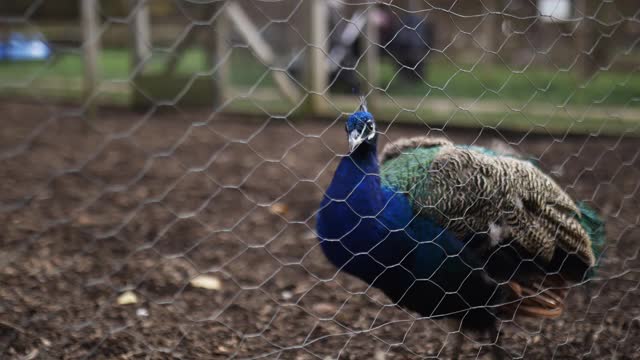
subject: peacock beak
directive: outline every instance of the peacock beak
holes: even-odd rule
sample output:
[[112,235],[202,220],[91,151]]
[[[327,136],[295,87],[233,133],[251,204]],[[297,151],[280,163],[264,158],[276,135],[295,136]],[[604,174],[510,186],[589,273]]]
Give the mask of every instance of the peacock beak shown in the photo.
[[349,135],[348,139],[350,152],[352,152],[367,138],[363,135],[365,131],[364,128],[362,132],[358,132],[357,130],[352,130]]

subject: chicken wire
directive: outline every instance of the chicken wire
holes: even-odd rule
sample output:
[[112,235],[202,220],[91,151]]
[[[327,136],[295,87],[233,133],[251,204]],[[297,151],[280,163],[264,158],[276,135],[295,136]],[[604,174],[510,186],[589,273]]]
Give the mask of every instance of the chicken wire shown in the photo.
[[[2,233],[0,308],[0,350],[6,358],[69,358],[364,359],[486,357],[491,340],[466,331],[460,348],[454,339],[462,334],[457,323],[422,317],[399,308],[379,291],[331,266],[322,253],[315,232],[315,216],[323,194],[346,148],[344,120],[357,102],[341,104],[355,93],[367,93],[379,126],[379,148],[392,139],[418,135],[443,135],[457,143],[479,145],[530,157],[577,200],[584,200],[597,209],[607,223],[607,243],[596,277],[568,289],[565,312],[559,319],[501,321],[501,348],[512,358],[634,358],[639,353],[638,262],[638,189],[640,144],[637,140],[638,101],[636,56],[639,6],[630,1],[562,2],[549,10],[549,1],[396,2],[384,7],[397,27],[375,39],[359,23],[358,10],[374,22],[374,2],[331,2],[323,58],[327,68],[341,70],[342,76],[328,74],[320,93],[308,87],[308,58],[313,50],[305,10],[311,1],[237,2],[276,56],[267,64],[230,23],[223,48],[202,70],[183,65],[181,86],[168,96],[150,94],[162,82],[146,87],[138,80],[155,61],[182,57],[182,42],[212,52],[208,38],[191,41],[191,34],[204,29],[217,35],[229,3],[216,2],[205,12],[198,2],[150,2],[152,13],[150,53],[117,75],[107,60],[119,54],[105,51],[99,84],[85,99],[77,96],[73,62],[57,71],[91,41],[100,41],[105,48],[122,46],[118,28],[131,24],[145,3],[114,10],[102,2],[97,37],[56,45],[51,59],[22,66],[16,62],[0,62],[2,103],[0,213]],[[41,12],[52,5],[32,0],[0,19],[5,28],[21,27],[53,37]],[[226,96],[194,109],[183,102],[201,79],[223,79],[228,70]],[[403,59],[393,40],[403,36],[424,41],[417,58]],[[287,103],[270,77],[283,72],[302,97]],[[144,99],[144,110],[136,112],[109,105],[121,92]],[[329,110],[307,115],[325,117],[315,122],[295,113],[318,95]],[[381,63],[377,80],[364,67],[369,49],[377,49]],[[567,73],[581,80],[564,97],[553,90]],[[509,81],[523,76],[530,85],[524,96],[512,96]],[[497,84],[488,83],[483,73],[498,68],[513,74]],[[164,29],[157,13],[165,6],[178,19]],[[361,49],[332,47],[343,34]],[[613,83],[600,92],[582,95],[603,78]],[[544,72],[553,74],[543,86],[535,82]],[[420,20],[408,26],[401,20],[408,14]],[[424,23],[431,26],[426,35],[414,36]],[[479,87],[479,92],[464,93],[459,86]],[[447,73],[446,83],[436,84],[439,72]],[[591,118],[598,118],[592,128],[580,127]],[[256,76],[247,80],[241,76],[256,69]],[[446,109],[439,113],[422,112],[424,108]],[[60,101],[59,95],[68,91],[73,96]],[[276,100],[285,105],[269,107]]]

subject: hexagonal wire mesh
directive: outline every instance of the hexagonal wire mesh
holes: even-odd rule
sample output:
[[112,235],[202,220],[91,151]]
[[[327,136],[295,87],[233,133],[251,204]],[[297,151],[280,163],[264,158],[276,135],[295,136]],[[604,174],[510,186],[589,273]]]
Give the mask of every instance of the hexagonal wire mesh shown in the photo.
[[[75,358],[354,359],[475,358],[496,355],[517,358],[633,358],[639,351],[638,250],[640,77],[637,63],[640,6],[635,1],[487,0],[472,2],[449,0],[373,2],[306,0],[260,1],[192,1],[50,2],[27,0],[0,5],[0,88],[3,125],[0,131],[0,222],[1,226],[0,353],[9,358]],[[360,94],[365,95],[376,122],[378,146],[417,135],[490,149],[422,145],[422,150],[402,149],[395,164],[383,166],[382,186],[371,140],[366,140],[349,156],[344,122],[358,107]],[[606,240],[595,269],[577,280],[567,274],[590,263],[571,242],[592,240],[575,228],[575,204],[560,205],[567,195],[593,208],[606,223]],[[555,254],[565,251],[561,267],[549,270],[542,248],[550,243]],[[455,319],[488,310],[474,332]],[[353,140],[371,130],[365,119],[347,125]],[[522,271],[532,264],[547,274]],[[368,152],[368,158],[359,163],[357,152]],[[325,223],[315,227],[321,208]],[[500,249],[518,250],[500,258]],[[481,297],[488,289],[501,296]],[[446,171],[460,161],[462,169]]]

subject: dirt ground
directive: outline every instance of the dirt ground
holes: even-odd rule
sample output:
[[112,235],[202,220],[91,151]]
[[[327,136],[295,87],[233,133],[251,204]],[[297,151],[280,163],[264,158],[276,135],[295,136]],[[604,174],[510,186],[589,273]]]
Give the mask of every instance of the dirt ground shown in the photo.
[[[101,112],[94,120],[86,120],[76,109],[0,102],[0,312],[0,358],[53,359],[131,359],[154,358],[205,359],[386,359],[449,358],[459,350],[453,346],[455,323],[422,319],[394,307],[381,293],[332,268],[321,253],[313,234],[314,212],[346,145],[342,120],[290,122],[281,119],[224,117],[206,112],[140,114],[113,110]],[[458,130],[447,127],[443,130],[453,141],[486,145],[507,142],[516,150],[533,155],[575,198],[589,201],[607,220],[608,245],[597,279],[570,291],[565,314],[557,320],[509,322],[503,326],[503,346],[513,357],[537,359],[631,359],[640,357],[640,262],[638,255],[640,248],[640,139],[623,137],[534,135],[500,132],[490,129]],[[381,141],[429,132],[429,126],[382,126]],[[465,340],[461,358],[486,357],[482,336]],[[211,289],[190,285],[190,280],[203,272],[221,281]],[[137,296],[135,304],[119,304],[118,298],[128,290]]]

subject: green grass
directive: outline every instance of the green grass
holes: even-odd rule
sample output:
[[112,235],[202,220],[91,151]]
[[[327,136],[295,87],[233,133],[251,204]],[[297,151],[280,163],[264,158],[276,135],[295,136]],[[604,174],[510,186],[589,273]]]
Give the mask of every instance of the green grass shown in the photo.
[[[0,62],[0,94],[7,96],[35,96],[50,97],[65,100],[79,100],[82,95],[83,73],[83,60],[80,52],[66,52],[57,54],[49,60],[45,61],[13,63],[9,62]],[[131,96],[131,90],[127,83],[137,75],[131,68],[130,55],[127,50],[117,49],[104,49],[100,61],[100,69],[103,83],[113,83],[99,90],[99,95],[104,101],[123,105],[129,103]],[[247,49],[234,49],[233,53],[230,80],[232,84],[244,87],[256,85],[270,87],[274,86],[272,79],[268,74],[268,68],[254,59]],[[213,69],[207,68],[205,54],[201,51],[188,51],[178,64],[176,71],[180,77],[188,78],[200,76],[206,77],[211,75]],[[144,74],[163,74],[170,56],[166,53],[156,53],[145,63]]]
[[[18,63],[6,62],[0,63],[0,81],[5,85],[12,85],[16,86],[31,80],[37,81],[51,79],[57,80],[63,78],[81,80],[83,72],[83,61],[80,53],[60,53],[48,61],[36,62],[22,62]],[[232,62],[232,71],[231,78],[232,82],[238,85],[248,86],[252,85],[267,72],[268,68],[262,65],[243,49],[237,49],[233,51]],[[104,80],[128,80],[132,75],[129,53],[125,50],[112,49],[105,49],[100,60],[101,74]],[[188,51],[178,64],[177,73],[189,76],[200,72],[204,73],[212,71],[206,67],[206,61],[203,51]],[[145,72],[152,73],[162,72],[169,57],[166,53],[159,53],[153,55],[145,65]],[[267,85],[271,85],[270,77],[269,80]]]
[[[426,96],[440,98],[467,98],[472,99],[543,103],[558,105],[626,105],[632,107],[640,107],[640,75],[637,71],[626,73],[600,72],[590,79],[583,79],[565,71],[551,71],[547,69],[531,68],[524,71],[513,71],[503,65],[481,65],[475,66],[439,61],[430,63],[425,82],[411,83],[396,74],[396,68],[386,61],[381,66],[380,87],[386,90],[390,97],[407,95],[421,97]],[[28,83],[37,89],[39,84],[47,84],[51,87],[60,82],[60,89],[68,89],[70,84],[82,84],[82,59],[79,53],[64,53],[47,62],[19,63],[0,63],[0,88],[11,88],[19,90]],[[268,68],[255,59],[248,49],[234,48],[231,58],[231,83],[241,87],[261,86],[274,87]],[[132,77],[129,55],[126,50],[108,49],[103,52],[101,60],[102,75],[105,80],[126,81]],[[212,72],[207,68],[204,53],[200,51],[188,51],[177,67],[178,73],[188,77],[201,73],[203,77]],[[145,71],[151,73],[162,73],[168,55],[159,52],[147,63]]]
[[[49,77],[53,77],[82,78],[83,64],[81,54],[69,53],[65,53],[54,57],[50,60],[43,62],[30,62],[12,63],[10,62],[0,63],[0,78],[4,84],[16,84],[21,83],[30,79],[43,80]],[[126,79],[129,74],[129,59],[126,53],[116,50],[107,50],[102,53],[101,64],[101,70],[104,78],[109,80],[120,79]]]
[[530,68],[524,71],[515,71],[503,65],[481,65],[475,66],[440,61],[430,64],[426,82],[409,84],[399,76],[395,76],[396,68],[388,63],[384,63],[381,70],[381,86],[392,96],[427,94],[433,97],[467,98],[472,99],[489,100],[516,101],[522,103],[530,101],[536,103],[550,103],[554,105],[617,105],[640,106],[640,73],[600,72],[590,79],[584,79],[570,72],[536,68]]
[[[434,124],[439,122],[469,126],[493,126],[530,130],[532,126],[544,129],[556,128],[557,132],[569,129],[582,132],[597,131],[603,125],[613,132],[623,132],[633,128],[633,133],[638,132],[635,112],[640,113],[640,76],[639,72],[601,72],[589,79],[583,79],[571,73],[531,67],[524,71],[514,71],[503,65],[481,65],[475,66],[439,61],[430,62],[426,82],[411,83],[396,74],[396,67],[384,60],[381,65],[379,88],[383,89],[384,105],[376,111],[390,119],[399,114],[403,121],[410,121],[417,116]],[[81,53],[60,53],[50,61],[26,63],[0,63],[0,95],[6,97],[17,96],[32,96],[77,101],[82,97],[83,65]],[[145,66],[145,74],[153,75],[146,84],[147,89],[156,90],[151,99],[151,103],[170,102],[187,93],[184,88],[191,83],[189,95],[206,102],[211,93],[207,83],[213,72],[207,65],[204,52],[192,50],[186,53],[177,66],[177,78],[163,80],[168,54],[156,53]],[[251,94],[257,99],[235,98],[226,110],[248,112],[254,107],[261,113],[265,109],[276,114],[286,114],[293,109],[274,88],[269,68],[257,61],[247,48],[234,48],[230,58],[231,68],[230,83],[245,94],[252,87],[261,88]],[[126,105],[131,102],[133,92],[129,82],[135,77],[130,65],[129,53],[125,50],[108,49],[103,51],[101,59],[102,82],[97,97],[101,103]],[[608,113],[613,108],[631,108],[623,120],[611,117]],[[458,106],[479,100],[482,107],[471,112],[458,111]],[[335,112],[335,106],[340,103],[339,96],[331,96],[328,111]],[[522,113],[509,110],[504,104],[523,109]],[[401,109],[413,109],[417,102],[422,105],[413,113]],[[421,102],[425,96],[435,101]],[[256,98],[268,94],[263,102]],[[436,103],[451,106],[438,108]]]

